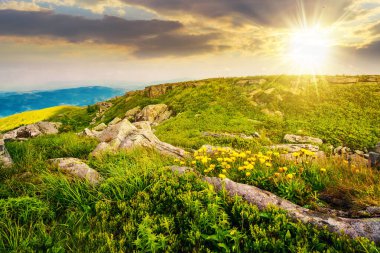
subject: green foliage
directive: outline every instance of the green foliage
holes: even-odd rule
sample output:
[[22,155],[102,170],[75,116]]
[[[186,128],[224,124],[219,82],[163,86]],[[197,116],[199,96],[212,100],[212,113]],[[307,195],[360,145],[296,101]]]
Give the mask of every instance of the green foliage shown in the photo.
[[[319,251],[342,252],[378,252],[378,248],[368,240],[360,238],[355,240],[307,225],[290,220],[283,211],[272,208],[262,211],[239,198],[231,198],[223,191],[218,193],[196,174],[190,173],[179,175],[162,166],[169,163],[171,159],[160,155],[155,151],[138,149],[133,151],[106,155],[98,159],[94,158],[89,162],[99,170],[105,178],[98,187],[93,187],[82,181],[66,179],[64,175],[43,172],[38,187],[30,189],[32,197],[21,196],[0,200],[0,251],[31,252],[39,251],[48,252],[179,252],[305,252]],[[19,184],[27,184],[28,180],[23,180]],[[138,161],[142,161],[140,167]],[[30,178],[29,183],[34,179]]]

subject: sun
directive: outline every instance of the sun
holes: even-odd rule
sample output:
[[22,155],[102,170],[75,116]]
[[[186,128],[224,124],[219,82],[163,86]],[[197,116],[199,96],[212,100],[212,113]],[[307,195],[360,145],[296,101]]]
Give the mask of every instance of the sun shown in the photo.
[[314,27],[310,28],[305,28],[294,30],[289,33],[288,40],[288,45],[286,57],[286,60],[291,62],[292,66],[296,70],[301,73],[316,73],[320,69],[327,63],[331,48],[332,44],[332,41],[330,33],[328,29],[322,29],[318,27]]

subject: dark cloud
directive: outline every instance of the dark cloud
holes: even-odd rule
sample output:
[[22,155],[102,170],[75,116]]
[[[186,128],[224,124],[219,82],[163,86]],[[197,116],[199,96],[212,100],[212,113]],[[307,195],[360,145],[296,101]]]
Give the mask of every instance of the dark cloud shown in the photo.
[[204,51],[216,49],[208,43],[217,37],[215,34],[203,35],[189,35],[183,33],[184,27],[180,22],[175,21],[153,20],[126,20],[121,18],[110,16],[106,16],[102,19],[87,19],[83,17],[77,16],[58,14],[49,11],[31,12],[27,11],[5,10],[0,10],[0,35],[11,36],[49,37],[56,38],[61,38],[73,43],[88,41],[96,43],[112,44],[130,46],[136,47],[136,54],[148,56],[160,55],[185,55],[206,52]]
[[127,3],[147,7],[155,10],[159,12],[180,12],[199,15],[211,18],[226,17],[233,17],[235,21],[240,19],[243,22],[251,21],[263,25],[282,26],[287,24],[283,22],[290,17],[298,17],[302,16],[302,8],[305,12],[305,16],[311,24],[314,21],[320,20],[326,23],[331,23],[339,19],[343,15],[344,11],[354,0],[300,0],[210,0],[206,1],[202,0],[123,0]]
[[378,61],[380,58],[380,41],[376,41],[367,46],[356,50],[356,54],[366,59],[373,59]]
[[133,21],[111,16],[106,16],[102,19],[88,19],[78,16],[58,14],[48,11],[33,12],[10,10],[0,10],[0,35],[29,36],[48,36],[62,38],[72,42],[80,42],[88,40],[99,42],[121,44],[147,36],[156,35],[180,29],[183,24],[173,21],[162,21],[158,20],[140,21]]
[[185,55],[194,53],[198,53],[214,51],[217,49],[226,49],[225,46],[216,47],[207,43],[211,40],[215,40],[219,38],[218,34],[199,35],[195,36],[196,35],[163,34],[153,38],[142,41],[139,45],[139,50],[135,53],[140,56],[150,56],[181,55]]

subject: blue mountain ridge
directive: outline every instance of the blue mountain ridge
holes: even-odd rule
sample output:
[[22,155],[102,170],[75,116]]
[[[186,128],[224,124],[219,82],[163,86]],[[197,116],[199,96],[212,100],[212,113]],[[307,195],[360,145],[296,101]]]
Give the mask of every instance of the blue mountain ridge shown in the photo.
[[88,87],[83,87],[62,89],[41,91],[21,92],[0,92],[0,117],[3,117],[30,110],[35,110],[60,105],[67,105],[84,106],[94,104],[94,103],[106,100],[116,96],[123,95],[126,91],[126,89],[100,86],[90,86]]

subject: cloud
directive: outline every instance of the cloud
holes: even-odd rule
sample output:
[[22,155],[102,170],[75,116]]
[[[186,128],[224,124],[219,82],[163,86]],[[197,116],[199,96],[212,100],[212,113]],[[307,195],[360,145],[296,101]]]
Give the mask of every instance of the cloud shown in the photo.
[[201,53],[210,50],[217,49],[209,43],[218,36],[214,34],[193,35],[184,33],[184,25],[178,21],[156,20],[126,20],[118,17],[110,16],[106,16],[102,19],[88,19],[84,17],[60,14],[56,14],[51,11],[32,11],[0,10],[0,35],[9,37],[14,36],[37,38],[55,38],[62,39],[71,43],[75,43],[90,42],[94,44],[108,44],[135,48],[135,54],[139,55],[150,56],[174,55],[185,55]]
[[55,14],[50,11],[28,12],[30,11],[0,10],[0,34],[11,36],[46,36],[66,39],[71,42],[81,42],[89,40],[102,43],[122,44],[147,36],[152,36],[177,30],[182,28],[182,24],[178,22],[174,21],[148,20],[136,21],[122,19],[117,17],[110,16],[106,16],[102,19],[94,20],[72,15]]
[[304,16],[311,22],[320,20],[327,23],[333,22],[339,19],[347,8],[355,1],[351,0],[336,0],[332,1],[322,0],[274,0],[270,1],[256,0],[208,0],[210,1],[199,0],[123,0],[127,3],[145,7],[167,14],[178,12],[194,14],[209,18],[232,17],[236,23],[253,22],[261,25],[272,26],[283,26],[285,21],[292,15],[296,18]]

